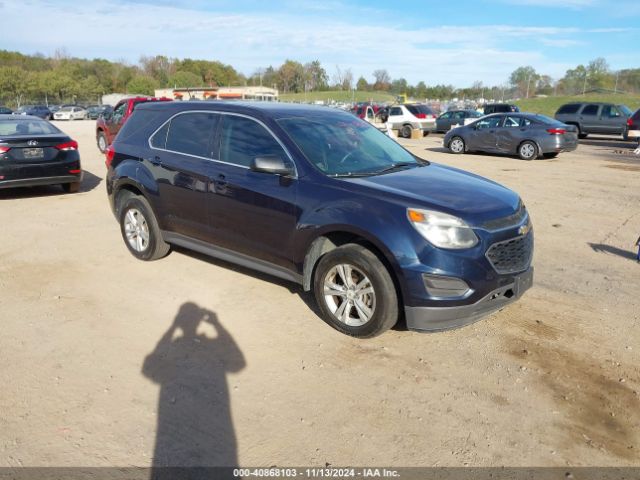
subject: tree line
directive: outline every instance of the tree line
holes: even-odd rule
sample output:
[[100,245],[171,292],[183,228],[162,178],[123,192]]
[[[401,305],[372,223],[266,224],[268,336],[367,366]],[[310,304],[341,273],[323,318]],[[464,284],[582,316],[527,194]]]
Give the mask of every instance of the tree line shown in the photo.
[[134,93],[152,95],[157,88],[176,87],[207,87],[249,85],[261,85],[277,88],[282,94],[332,90],[382,91],[397,95],[402,94],[418,99],[485,98],[502,99],[540,95],[574,95],[597,89],[640,93],[640,68],[612,71],[603,57],[568,70],[562,78],[554,80],[548,75],[540,73],[530,66],[522,66],[513,71],[504,85],[487,86],[477,80],[468,88],[456,88],[451,85],[427,85],[423,80],[412,86],[403,78],[393,79],[386,69],[376,69],[369,79],[362,76],[355,79],[351,69],[336,66],[330,74],[318,59],[305,64],[287,58],[282,65],[257,68],[251,75],[246,76],[231,66],[218,61],[170,58],[162,55],[141,57],[136,65],[121,61],[74,58],[63,49],[48,57],[41,54],[29,55],[0,49],[0,102],[13,106],[30,102],[68,103],[97,102],[102,95],[109,93]]

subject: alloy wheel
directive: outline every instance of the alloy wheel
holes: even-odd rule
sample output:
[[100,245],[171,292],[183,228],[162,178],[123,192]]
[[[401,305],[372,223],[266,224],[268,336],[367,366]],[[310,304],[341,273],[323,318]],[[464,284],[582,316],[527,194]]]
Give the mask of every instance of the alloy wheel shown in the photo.
[[125,213],[124,226],[126,238],[131,248],[138,252],[143,252],[149,247],[149,228],[146,220],[143,214],[138,209],[132,208]]
[[372,284],[368,277],[358,268],[349,264],[338,264],[329,270],[325,276],[323,283],[324,300],[332,315],[340,322],[350,326],[361,326],[369,322],[375,312],[376,304],[375,292]]

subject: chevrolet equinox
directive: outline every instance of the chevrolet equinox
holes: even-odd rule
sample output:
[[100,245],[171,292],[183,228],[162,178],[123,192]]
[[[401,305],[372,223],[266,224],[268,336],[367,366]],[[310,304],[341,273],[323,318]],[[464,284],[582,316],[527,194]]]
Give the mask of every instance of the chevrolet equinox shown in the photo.
[[140,260],[155,260],[167,255],[172,245],[190,249],[300,284],[305,291],[313,291],[324,321],[343,333],[362,338],[377,336],[404,318],[410,330],[435,331],[466,325],[518,299],[532,285],[533,232],[527,210],[517,194],[499,184],[464,171],[419,159],[374,127],[348,113],[329,108],[274,103],[206,102],[158,102],[140,104],[106,152],[108,197],[128,250]]

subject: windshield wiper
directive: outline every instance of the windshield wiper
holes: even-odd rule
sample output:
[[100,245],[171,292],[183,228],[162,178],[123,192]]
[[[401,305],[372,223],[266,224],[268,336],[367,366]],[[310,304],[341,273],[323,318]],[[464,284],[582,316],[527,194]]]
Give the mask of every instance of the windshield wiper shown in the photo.
[[421,166],[420,164],[411,162],[399,162],[391,165],[385,168],[371,173],[377,175],[389,172],[403,167],[414,166]]
[[377,173],[378,172],[349,172],[345,173],[339,173],[328,175],[333,178],[355,177],[365,177],[373,175]]

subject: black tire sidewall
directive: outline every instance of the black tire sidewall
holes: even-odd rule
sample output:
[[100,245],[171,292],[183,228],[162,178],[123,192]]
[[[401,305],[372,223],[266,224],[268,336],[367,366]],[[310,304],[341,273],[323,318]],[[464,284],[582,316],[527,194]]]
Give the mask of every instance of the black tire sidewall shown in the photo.
[[[403,137],[409,139],[407,138],[411,138],[411,132],[412,128],[410,126],[406,125],[404,125],[401,130],[402,134]],[[408,131],[408,135],[407,133]]]
[[[349,244],[335,249],[324,255],[318,263],[315,270],[313,286],[314,295],[324,321],[337,330],[345,334],[360,338],[368,338],[376,336],[391,328],[398,321],[398,298],[393,281],[386,268],[372,252],[359,245]],[[376,299],[376,306],[373,316],[366,324],[356,327],[346,325],[335,319],[325,302],[323,288],[323,281],[328,271],[336,265],[343,263],[351,264],[361,270],[369,279],[373,287]]]
[[[143,197],[137,196],[127,196],[123,199],[122,204],[119,208],[119,220],[122,238],[129,251],[138,259],[147,261],[153,259],[157,246],[159,231],[155,218],[148,203]],[[147,247],[143,252],[139,252],[132,248],[126,237],[124,222],[125,217],[127,212],[133,208],[137,209],[144,217],[148,227],[149,233],[149,242]]]

